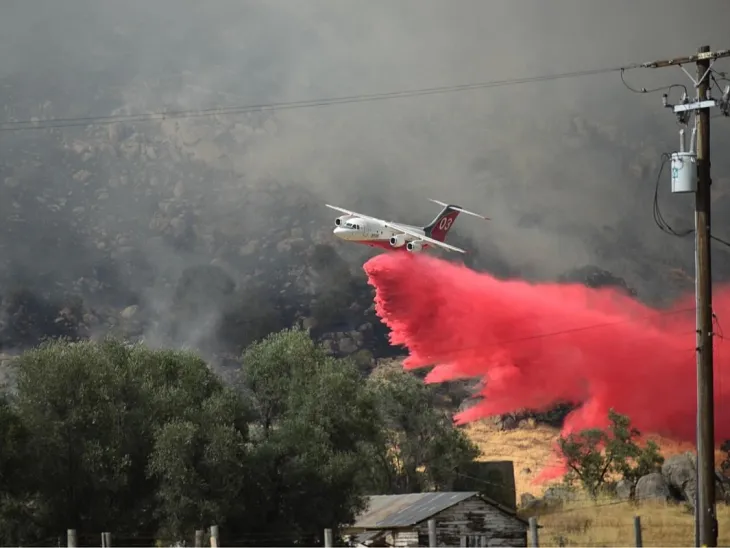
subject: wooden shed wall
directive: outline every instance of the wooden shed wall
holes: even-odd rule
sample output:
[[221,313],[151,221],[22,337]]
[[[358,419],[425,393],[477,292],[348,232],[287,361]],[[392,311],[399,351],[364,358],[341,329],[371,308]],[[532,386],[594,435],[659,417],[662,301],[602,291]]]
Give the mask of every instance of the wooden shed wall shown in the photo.
[[415,547],[422,546],[419,543],[419,531],[415,528],[412,529],[403,529],[395,531],[385,539],[389,541],[390,546],[394,546],[398,548]]
[[[461,546],[461,537],[477,535],[486,537],[486,546],[506,546],[527,547],[527,524],[514,517],[503,512],[491,505],[476,497],[472,497],[453,506],[433,516],[436,522],[436,530],[437,542],[439,546]],[[425,521],[417,526],[418,534],[421,539],[428,539],[428,523]]]

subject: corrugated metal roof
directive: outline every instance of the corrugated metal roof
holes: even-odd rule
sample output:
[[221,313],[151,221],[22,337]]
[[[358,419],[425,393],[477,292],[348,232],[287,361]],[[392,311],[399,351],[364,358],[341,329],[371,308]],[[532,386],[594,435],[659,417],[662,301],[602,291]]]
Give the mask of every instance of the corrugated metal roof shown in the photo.
[[355,523],[350,527],[357,528],[407,527],[419,523],[444,510],[460,502],[478,494],[478,492],[429,492],[398,495],[378,495],[369,497],[369,508],[359,515]]

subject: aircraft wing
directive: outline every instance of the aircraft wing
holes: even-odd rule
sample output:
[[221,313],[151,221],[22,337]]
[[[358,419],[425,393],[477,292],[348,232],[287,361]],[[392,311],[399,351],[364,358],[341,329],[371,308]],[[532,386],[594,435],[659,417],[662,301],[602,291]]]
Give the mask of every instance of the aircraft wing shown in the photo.
[[398,224],[385,222],[385,226],[392,229],[397,230],[426,242],[432,245],[440,247],[445,249],[462,253],[466,253],[466,251],[460,248],[447,244],[444,242],[431,238],[414,231],[407,227]]
[[353,216],[359,217],[361,218],[379,222],[379,223],[383,223],[386,221],[370,216],[366,215],[339,207],[328,204],[325,204],[325,206],[331,209]]

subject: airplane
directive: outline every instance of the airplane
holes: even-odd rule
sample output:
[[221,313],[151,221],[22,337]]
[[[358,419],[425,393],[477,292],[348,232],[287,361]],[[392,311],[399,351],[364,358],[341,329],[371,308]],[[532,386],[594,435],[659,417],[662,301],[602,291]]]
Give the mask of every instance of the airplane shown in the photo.
[[461,253],[467,252],[455,246],[445,243],[446,236],[459,214],[463,213],[487,220],[488,218],[455,205],[431,199],[428,200],[443,207],[439,214],[427,225],[423,226],[406,225],[383,220],[329,204],[324,204],[329,208],[345,214],[335,219],[334,235],[343,240],[388,250],[406,251],[417,253],[432,246]]

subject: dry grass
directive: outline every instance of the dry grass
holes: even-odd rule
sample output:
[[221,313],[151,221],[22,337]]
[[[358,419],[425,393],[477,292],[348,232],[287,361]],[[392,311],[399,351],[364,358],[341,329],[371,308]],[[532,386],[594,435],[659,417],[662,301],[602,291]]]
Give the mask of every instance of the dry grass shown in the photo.
[[[579,496],[579,501],[565,505],[560,510],[538,516],[541,546],[559,546],[561,541],[566,546],[634,546],[633,517],[638,514],[641,518],[644,546],[691,546],[694,542],[693,516],[684,505],[653,503],[638,504],[605,500],[594,502],[583,496]],[[489,420],[465,425],[465,431],[479,447],[482,453],[481,460],[512,460],[514,464],[517,496],[518,503],[521,494],[529,492],[539,497],[548,485],[537,485],[532,483],[542,469],[553,462],[553,446],[559,433],[557,429],[524,421],[518,429],[510,431],[499,431]],[[717,507],[720,537],[717,545],[730,547],[730,507],[722,504]],[[666,457],[693,449],[693,444],[679,443],[656,436],[646,436],[660,446],[662,454]],[[721,452],[716,454],[717,462],[721,461]]]
[[[684,505],[653,503],[645,503],[637,506],[632,503],[602,500],[594,503],[580,502],[568,505],[553,513],[538,515],[540,546],[557,546],[561,545],[568,546],[635,546],[633,523],[635,514],[641,517],[643,546],[694,546],[693,516]],[[730,507],[718,504],[717,511],[719,526],[718,546],[730,546]]]
[[[549,485],[545,484],[534,484],[533,482],[545,466],[554,463],[554,444],[560,430],[542,425],[536,425],[531,421],[523,421],[519,429],[508,431],[499,431],[491,421],[486,420],[465,425],[465,433],[477,444],[482,454],[479,460],[512,460],[514,464],[517,497],[518,503],[521,494],[528,492],[540,496]],[[665,457],[693,450],[693,444],[676,442],[654,435],[646,437],[657,443]],[[721,452],[716,452],[716,462],[720,462],[724,456]]]
[[514,464],[516,488],[518,501],[522,493],[529,492],[538,496],[544,491],[546,485],[536,485],[532,482],[541,470],[553,457],[553,445],[558,434],[556,429],[541,425],[535,426],[533,422],[519,429],[508,431],[498,431],[494,425],[487,421],[471,423],[465,427],[466,433],[478,446],[482,454],[480,460],[492,461],[497,460],[512,460]]

